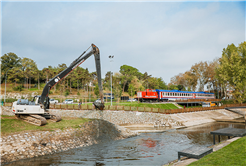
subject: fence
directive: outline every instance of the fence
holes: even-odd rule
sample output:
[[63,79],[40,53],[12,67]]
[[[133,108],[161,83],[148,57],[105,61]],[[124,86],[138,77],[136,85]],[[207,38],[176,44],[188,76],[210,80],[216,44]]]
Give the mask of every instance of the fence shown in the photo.
[[[204,111],[220,109],[224,109],[226,107],[235,107],[246,106],[246,103],[242,104],[226,104],[221,106],[211,107],[200,107],[194,108],[176,109],[163,109],[157,108],[143,107],[125,106],[114,106],[106,105],[104,109],[105,110],[110,110],[115,111],[119,110],[130,111],[147,112],[156,113],[167,114],[184,113],[193,112]],[[58,104],[51,104],[50,107],[50,109],[56,109],[75,110],[91,110],[95,109],[93,105],[81,105],[63,104],[64,105]],[[12,106],[12,103],[4,103],[4,106]]]
[[209,102],[207,101],[215,102],[219,102],[222,100],[220,99],[181,99],[179,100],[174,100],[177,102]]

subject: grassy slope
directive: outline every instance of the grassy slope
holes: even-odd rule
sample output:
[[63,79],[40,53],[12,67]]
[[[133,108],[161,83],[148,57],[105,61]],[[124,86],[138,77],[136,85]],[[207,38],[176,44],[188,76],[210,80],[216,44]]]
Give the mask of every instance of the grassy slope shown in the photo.
[[245,136],[233,142],[227,146],[217,151],[210,154],[195,162],[190,164],[189,166],[209,165],[214,166],[241,166],[246,165],[246,136]]
[[80,126],[78,125],[81,125],[86,122],[90,120],[87,119],[79,118],[63,118],[62,121],[58,122],[53,122],[49,120],[48,120],[46,125],[42,126],[36,126],[15,118],[16,117],[12,116],[1,115],[1,134],[3,135],[16,132],[27,131],[51,131],[57,129],[63,129],[67,127],[71,127],[76,128]]

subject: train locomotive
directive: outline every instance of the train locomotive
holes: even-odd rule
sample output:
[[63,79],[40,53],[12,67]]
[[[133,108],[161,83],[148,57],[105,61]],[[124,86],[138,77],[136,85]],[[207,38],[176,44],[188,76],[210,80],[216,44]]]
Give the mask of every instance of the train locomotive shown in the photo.
[[196,99],[215,99],[215,97],[214,93],[202,92],[183,91],[177,90],[170,90],[152,89],[146,89],[145,91],[141,91],[137,92],[137,99],[141,102],[158,102],[179,100]]

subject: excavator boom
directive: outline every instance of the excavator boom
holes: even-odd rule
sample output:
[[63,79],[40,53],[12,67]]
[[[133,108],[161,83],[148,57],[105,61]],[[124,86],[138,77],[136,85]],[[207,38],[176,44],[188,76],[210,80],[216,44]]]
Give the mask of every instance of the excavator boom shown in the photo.
[[[87,51],[90,47],[85,51],[75,60],[71,63],[69,67],[64,70],[49,81],[44,88],[40,99],[40,104],[43,105],[45,110],[49,108],[49,99],[48,97],[50,89],[60,81],[64,78],[71,72],[76,68],[88,58],[93,54],[94,54],[95,58],[96,67],[98,82],[100,98],[101,98],[101,101],[103,101],[103,91],[102,87],[101,74],[100,58],[100,54],[99,50],[97,46],[93,44],[91,44],[92,50],[87,53],[86,53]],[[104,106],[103,102],[99,105],[101,111],[104,107]]]

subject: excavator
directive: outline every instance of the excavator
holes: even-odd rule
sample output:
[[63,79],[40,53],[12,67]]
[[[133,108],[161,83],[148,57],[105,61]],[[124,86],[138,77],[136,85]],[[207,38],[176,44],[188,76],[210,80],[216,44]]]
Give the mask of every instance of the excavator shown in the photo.
[[[46,119],[50,119],[53,121],[57,122],[61,120],[60,116],[55,114],[51,114],[49,111],[49,92],[53,86],[54,86],[64,78],[71,72],[81,64],[94,53],[97,74],[99,91],[99,95],[101,100],[101,102],[95,102],[93,103],[96,109],[98,109],[102,111],[104,109],[103,94],[102,84],[101,77],[100,54],[99,50],[97,46],[93,44],[91,44],[91,46],[85,51],[75,60],[70,64],[70,66],[51,79],[49,81],[45,86],[43,89],[41,96],[36,96],[30,101],[27,99],[19,99],[13,103],[12,110],[15,115],[17,118],[29,123],[39,126],[45,125],[47,123]],[[87,54],[87,52],[90,48],[91,47],[92,48]]]

